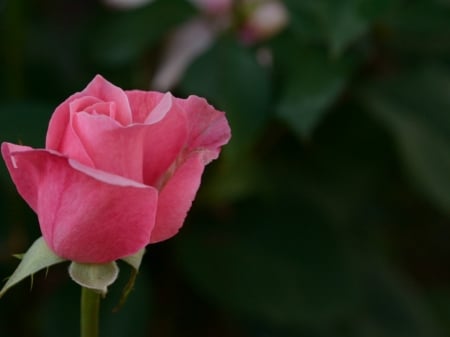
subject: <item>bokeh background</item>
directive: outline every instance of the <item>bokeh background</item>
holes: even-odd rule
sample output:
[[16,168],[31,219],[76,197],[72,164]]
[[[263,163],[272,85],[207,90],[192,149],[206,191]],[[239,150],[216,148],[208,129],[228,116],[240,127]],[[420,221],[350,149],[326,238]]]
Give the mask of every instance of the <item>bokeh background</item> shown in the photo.
[[[130,270],[121,263],[121,276],[102,304],[101,336],[166,337],[429,337],[450,336],[450,0],[330,0],[206,1],[163,0],[149,1],[0,0],[0,139],[42,148],[48,121],[55,107],[72,93],[81,91],[97,72],[124,89],[171,90],[176,96],[201,95],[228,115],[234,135],[220,159],[207,168],[200,191],[183,229],[172,240],[149,246],[135,289],[122,309],[112,314]],[[0,335],[7,337],[70,337],[78,335],[79,288],[67,276],[67,263],[36,274],[31,288],[29,279],[12,289],[0,301]],[[18,196],[3,164],[0,168],[0,278],[10,275],[18,263],[11,254],[24,252],[40,234],[36,217]]]

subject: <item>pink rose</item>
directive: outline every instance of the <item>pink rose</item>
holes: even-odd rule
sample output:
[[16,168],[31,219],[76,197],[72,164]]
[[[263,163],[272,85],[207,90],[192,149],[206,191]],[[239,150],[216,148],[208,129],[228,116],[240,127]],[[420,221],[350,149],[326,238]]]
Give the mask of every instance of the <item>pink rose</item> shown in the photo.
[[148,244],[168,239],[177,233],[182,225],[198,189],[205,165],[218,157],[221,146],[227,143],[230,137],[230,130],[224,113],[216,110],[203,99],[195,96],[180,100],[167,93],[137,91],[124,91],[110,83],[100,76],[96,77],[84,90],[71,96],[56,109],[50,121],[44,150],[4,142],[1,148],[3,157],[19,193],[37,214],[43,236],[48,246],[60,257],[82,263],[106,263],[135,253]]

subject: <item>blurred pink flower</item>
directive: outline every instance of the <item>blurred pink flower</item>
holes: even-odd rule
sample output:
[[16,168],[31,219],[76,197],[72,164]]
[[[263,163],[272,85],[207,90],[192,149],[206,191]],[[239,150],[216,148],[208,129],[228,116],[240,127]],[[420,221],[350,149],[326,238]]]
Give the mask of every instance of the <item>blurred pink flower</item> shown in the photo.
[[168,90],[176,83],[180,80],[182,75],[191,62],[193,60],[204,52],[214,40],[216,35],[219,31],[218,27],[214,28],[209,22],[201,18],[197,18],[189,21],[178,27],[169,40],[163,52],[162,60],[152,81],[151,88],[164,91]]
[[106,5],[114,8],[121,9],[131,9],[140,7],[150,3],[154,1],[155,0],[102,0]]
[[245,42],[250,44],[256,42],[270,38],[280,32],[287,24],[289,20],[287,9],[280,1],[272,1],[261,1],[255,6],[253,3],[253,9],[249,11],[242,27],[239,32],[240,38]]
[[[288,24],[289,18],[287,10],[282,2],[278,0],[249,0],[243,1],[221,0],[189,0],[200,9],[201,14],[180,26],[171,34],[163,51],[161,61],[150,84],[150,88],[165,91],[174,87],[182,77],[187,67],[199,56],[209,48],[220,33],[230,28],[233,21],[235,13],[239,13],[240,21],[236,28],[237,38],[245,44],[250,45],[270,38],[278,33]],[[269,64],[270,51],[264,50],[264,65]]]

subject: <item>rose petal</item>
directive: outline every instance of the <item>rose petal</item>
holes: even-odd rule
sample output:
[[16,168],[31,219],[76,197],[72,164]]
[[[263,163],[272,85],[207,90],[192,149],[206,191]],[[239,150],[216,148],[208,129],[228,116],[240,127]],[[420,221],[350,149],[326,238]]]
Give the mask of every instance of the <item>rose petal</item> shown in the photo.
[[115,121],[103,115],[90,115],[86,113],[78,113],[73,120],[73,127],[85,150],[92,159],[93,165],[95,168],[140,182],[143,182],[143,160],[144,144],[146,140],[146,136],[151,130],[145,125],[134,124],[128,127],[123,127]]
[[154,91],[131,90],[126,92],[132,111],[132,115],[133,123],[144,123],[145,121],[165,95],[166,94]]
[[20,194],[35,211],[38,215],[42,233],[48,245],[60,257],[82,263],[106,263],[136,253],[147,244],[155,222],[158,194],[157,190],[125,178],[105,173],[86,166],[46,150],[37,150],[12,144],[2,143],[2,153],[13,180]]
[[[110,102],[115,102],[116,110],[114,118],[123,125],[127,125],[131,123],[132,119],[132,115],[127,97],[123,90],[107,81],[101,76],[97,75],[88,85],[83,91],[76,93],[72,95],[56,108],[49,123],[46,139],[46,148],[61,151],[62,145],[67,144],[73,145],[71,138],[73,135],[70,130],[70,125],[71,109],[70,104],[81,99],[77,104],[88,106],[83,100],[95,98],[99,101]],[[80,112],[81,106],[71,108]]]
[[86,108],[83,112],[86,112],[93,115],[103,115],[109,117],[113,120],[115,120],[116,110],[116,106],[115,102],[101,102],[90,106]]
[[220,152],[220,147],[226,144],[229,140],[231,136],[231,131],[227,121],[223,112],[216,109],[212,106],[204,99],[197,96],[190,96],[186,99],[177,99],[179,104],[185,109],[188,120],[189,130],[188,151],[202,151],[202,159],[205,165],[211,161],[217,158]]
[[74,120],[80,111],[84,111],[97,114],[101,113],[107,116],[111,115],[115,116],[116,107],[114,102],[103,102],[96,98],[91,96],[76,98],[75,100],[69,103],[70,118],[69,127],[65,129],[65,134],[63,135],[63,139],[59,146],[56,150],[61,153],[80,162],[90,166],[94,166],[94,161],[87,151],[79,137],[73,129],[73,118]]
[[129,125],[132,121],[132,115],[129,102],[127,96],[123,90],[109,82],[99,75],[97,75],[88,85],[83,91],[84,96],[92,96],[96,97],[105,102],[114,102],[116,106],[116,114],[113,118],[123,125]]
[[177,100],[170,95],[157,95],[159,102],[155,98],[155,94],[142,91],[128,91],[127,93],[133,113],[141,118],[144,115],[142,111],[147,111],[147,115],[144,121],[151,123],[146,125],[147,129],[144,143],[143,180],[145,184],[155,186],[158,180],[169,168],[176,160],[185,145],[187,138],[187,123],[185,113],[181,106],[175,103]]
[[1,149],[2,155],[8,169],[17,189],[19,193],[25,200],[32,209],[37,213],[37,198],[38,200],[37,190],[34,183],[35,178],[20,170],[18,170],[18,164],[14,156],[11,155],[11,153],[16,153],[23,152],[34,151],[34,149],[27,146],[23,146],[5,142],[1,143]]
[[82,96],[84,97],[77,98],[68,103],[69,107],[70,115],[71,117],[78,112],[85,111],[90,107],[94,105],[103,102],[100,99],[92,96]]
[[70,97],[64,102],[57,107],[50,120],[46,138],[46,148],[52,150],[57,151],[73,158],[87,165],[92,165],[92,160],[86,152],[79,139],[72,129],[70,121],[77,108],[83,109],[93,103],[98,101],[98,99],[91,97],[81,97],[83,93],[76,93]]
[[160,192],[158,206],[156,222],[155,226],[151,234],[150,243],[153,243],[165,240],[175,235],[182,226],[200,185],[202,172],[203,174],[204,166],[200,153],[193,155],[184,162],[178,169]]

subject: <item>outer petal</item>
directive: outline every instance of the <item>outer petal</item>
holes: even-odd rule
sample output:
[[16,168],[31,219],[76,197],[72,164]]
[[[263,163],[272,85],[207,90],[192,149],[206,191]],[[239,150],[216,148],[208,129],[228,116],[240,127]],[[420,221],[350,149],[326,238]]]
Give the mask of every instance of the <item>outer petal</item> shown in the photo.
[[58,256],[81,263],[106,263],[136,253],[148,243],[148,238],[154,226],[158,194],[155,189],[121,177],[93,169],[46,150],[37,150],[6,143],[2,143],[2,152],[13,180],[22,196],[37,213],[44,238],[49,246]]
[[157,215],[156,224],[150,238],[150,243],[153,243],[165,240],[175,235],[182,226],[200,185],[202,173],[204,169],[204,165],[200,152],[190,157],[182,164],[160,192]]
[[217,158],[220,152],[220,147],[226,144],[229,140],[231,136],[231,131],[224,113],[215,109],[215,108],[208,104],[206,100],[197,96],[190,96],[186,99],[178,99],[178,103],[184,108],[188,120],[189,132],[189,137],[187,147],[187,152],[198,151],[202,152],[202,161],[206,164]]
[[[140,122],[146,124],[147,130],[144,143],[143,180],[145,184],[155,186],[157,185],[159,180],[176,160],[184,148],[188,138],[188,122],[184,111],[175,98],[168,94],[161,96],[152,92],[136,91],[128,91],[127,94],[135,116],[139,116]],[[145,114],[142,112],[147,112],[145,119],[141,120]]]
[[9,143],[3,142],[1,146],[1,150],[3,158],[14,183],[19,193],[22,197],[35,212],[37,212],[38,191],[35,184],[36,177],[32,175],[32,172],[26,172],[18,169],[17,161],[15,157],[10,154],[14,153],[35,151],[31,147],[18,145]]

